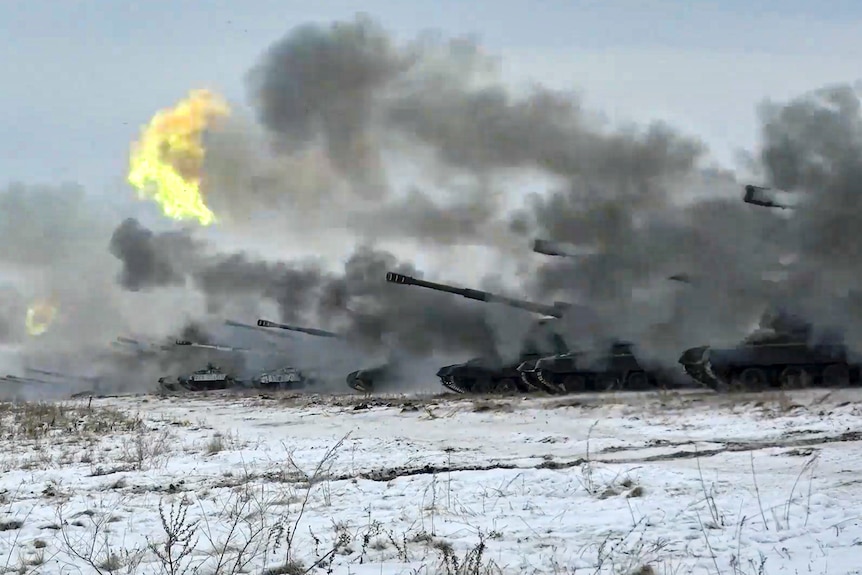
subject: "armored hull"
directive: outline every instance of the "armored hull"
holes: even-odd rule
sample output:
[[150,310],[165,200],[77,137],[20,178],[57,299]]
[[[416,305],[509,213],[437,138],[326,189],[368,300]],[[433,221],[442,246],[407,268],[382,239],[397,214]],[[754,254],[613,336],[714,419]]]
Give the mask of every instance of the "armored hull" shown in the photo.
[[603,357],[588,359],[585,353],[577,352],[569,352],[522,363],[518,368],[522,381],[533,382],[544,390],[553,393],[573,393],[591,391],[615,391],[620,390],[643,391],[654,389],[666,383],[660,375],[644,369],[632,352],[631,345],[619,343],[612,346],[609,353]]
[[536,391],[536,387],[522,380],[518,368],[524,361],[535,361],[538,356],[523,356],[516,362],[507,364],[495,359],[481,357],[475,358],[466,362],[442,367],[438,370],[437,375],[444,387],[456,393],[463,394],[501,394],[524,393],[531,391]]
[[778,343],[752,343],[724,349],[715,349],[708,346],[695,347],[685,351],[678,361],[691,378],[717,391],[759,391],[771,389],[790,389],[814,386],[831,387],[844,387],[860,384],[860,365],[849,361],[846,346],[839,344],[812,345],[806,342],[782,342]]
[[[376,384],[380,384],[385,379],[388,372],[388,365],[383,365],[373,368],[356,370],[348,374],[345,379],[348,386],[353,390],[362,393],[370,393],[374,391]],[[303,333],[311,336],[338,339],[343,339],[343,335],[333,332],[320,329],[296,326],[263,319],[257,319],[257,326],[263,328],[274,328],[292,332]]]

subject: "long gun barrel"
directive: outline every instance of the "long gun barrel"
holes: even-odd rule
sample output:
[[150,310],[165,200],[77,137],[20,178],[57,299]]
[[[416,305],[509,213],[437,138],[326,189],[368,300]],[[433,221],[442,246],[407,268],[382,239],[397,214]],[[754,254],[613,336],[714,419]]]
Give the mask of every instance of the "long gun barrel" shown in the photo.
[[221,351],[225,351],[247,353],[254,353],[271,354],[274,352],[270,350],[258,350],[219,344],[206,344],[185,340],[176,340],[174,345],[181,346],[185,346],[204,349],[209,349]]
[[224,323],[229,326],[234,327],[251,330],[286,339],[292,339],[294,338],[293,334],[274,332],[261,327],[227,319]]
[[765,207],[785,209],[793,209],[795,203],[793,195],[789,192],[784,191],[767,187],[751,185],[744,186],[744,192],[743,201],[750,204]]
[[44,375],[51,377],[72,379],[82,381],[96,382],[101,378],[94,376],[83,376],[70,374],[66,374],[32,367],[26,367],[25,370],[30,373],[34,373]]
[[541,239],[535,239],[533,245],[533,252],[545,255],[570,258],[576,258],[594,254],[596,251],[594,248],[581,246],[569,243],[555,242],[551,240]]
[[284,330],[305,333],[311,335],[322,337],[338,338],[343,337],[339,334],[324,330],[313,328],[309,328],[289,325],[262,319],[258,319],[257,324],[258,326],[266,328],[276,328]]
[[115,339],[120,343],[137,347],[143,350],[153,350],[157,349],[164,350],[170,350],[170,347],[165,345],[152,342],[144,342],[123,336],[119,336]]
[[7,381],[18,383],[33,383],[43,385],[51,385],[51,382],[39,379],[33,378],[26,378],[13,375],[7,374],[3,379]]
[[423,287],[428,289],[450,293],[474,300],[491,303],[499,303],[509,306],[549,316],[561,318],[570,304],[562,302],[556,302],[552,305],[541,304],[507,297],[479,290],[458,287],[427,281],[393,272],[387,272],[386,277],[387,282]]

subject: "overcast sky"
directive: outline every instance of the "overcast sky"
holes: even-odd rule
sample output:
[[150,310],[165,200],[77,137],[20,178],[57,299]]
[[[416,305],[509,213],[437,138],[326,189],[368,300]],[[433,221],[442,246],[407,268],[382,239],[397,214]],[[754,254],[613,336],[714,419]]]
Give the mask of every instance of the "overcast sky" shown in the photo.
[[245,100],[243,76],[267,46],[299,24],[350,18],[361,9],[401,38],[432,27],[449,34],[475,33],[492,52],[503,55],[505,74],[516,80],[528,79],[581,91],[589,105],[617,119],[667,118],[685,131],[701,135],[726,162],[736,147],[753,147],[757,133],[755,106],[766,97],[781,99],[833,82],[855,82],[862,73],[857,63],[862,59],[862,2],[847,0],[702,1],[452,0],[387,0],[304,2],[288,0],[88,0],[30,0],[0,2],[0,67],[6,72],[0,96],[0,173],[5,181],[48,182],[74,180],[99,193],[132,194],[122,183],[129,145],[155,110],[172,104],[193,88],[210,86],[233,100]]

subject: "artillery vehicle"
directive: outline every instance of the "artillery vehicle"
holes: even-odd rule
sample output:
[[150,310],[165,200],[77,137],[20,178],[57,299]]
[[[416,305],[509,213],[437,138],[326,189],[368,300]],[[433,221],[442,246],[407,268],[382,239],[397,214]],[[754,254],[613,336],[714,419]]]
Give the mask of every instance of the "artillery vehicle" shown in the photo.
[[644,369],[638,361],[633,352],[631,343],[619,341],[611,343],[607,354],[589,360],[584,352],[570,352],[553,356],[539,358],[538,360],[521,364],[518,369],[524,379],[537,382],[545,389],[553,393],[574,393],[588,391],[611,391],[618,390],[645,391],[658,388],[663,384],[663,378],[658,374]]
[[[551,393],[568,393],[588,391],[604,391],[621,390],[644,391],[660,387],[669,379],[666,373],[645,369],[638,360],[633,351],[634,344],[626,341],[613,341],[608,344],[607,351],[597,357],[591,357],[582,351],[570,350],[553,355],[525,361],[517,367],[522,380]],[[592,254],[593,250],[575,245],[535,238],[532,251],[542,254],[573,259]],[[679,281],[688,281],[684,273],[667,279]]]
[[846,387],[858,383],[860,378],[860,365],[849,361],[847,348],[836,339],[825,336],[815,340],[810,324],[794,328],[780,327],[753,333],[739,345],[731,348],[717,349],[707,345],[688,349],[681,355],[679,362],[687,374],[696,381],[719,392],[732,391],[761,391],[773,388],[796,389],[813,386],[835,388]]
[[234,377],[223,370],[218,366],[210,362],[205,368],[196,371],[186,376],[182,376],[178,377],[176,382],[170,382],[167,377],[160,377],[158,381],[161,388],[170,391],[178,391],[182,389],[189,391],[202,391],[223,390],[236,386],[236,381]]
[[[431,282],[393,272],[387,272],[385,281],[406,285],[412,285],[459,295],[468,299],[489,303],[500,303],[507,306],[522,309],[543,315],[528,335],[519,356],[512,361],[506,361],[499,357],[476,357],[462,363],[445,366],[439,369],[437,375],[444,387],[458,393],[508,393],[535,391],[542,389],[532,381],[522,378],[518,368],[526,362],[539,360],[543,354],[539,350],[540,331],[550,328],[550,322],[561,317],[569,305],[564,302],[555,302],[552,306],[503,296],[484,291]],[[559,335],[552,333],[551,353],[559,353],[566,350],[565,343]]]
[[[246,381],[234,379],[233,384],[237,386],[271,389],[271,388],[290,389],[302,388],[313,382],[313,379],[306,376],[299,370],[289,365],[281,368],[262,372]],[[174,343],[179,346],[188,346],[197,348],[240,353],[259,353],[267,355],[274,355],[272,350],[256,350],[219,344],[206,344],[184,340],[178,340]]]
[[[681,354],[679,361],[685,371],[692,379],[717,391],[759,391],[772,388],[800,388],[812,386],[845,387],[858,383],[860,379],[860,366],[848,359],[848,350],[838,335],[827,333],[815,334],[811,324],[782,310],[764,315],[761,323],[767,327],[750,335],[739,345],[717,350],[708,345],[692,347]],[[760,186],[746,185],[743,202],[762,207],[784,209],[793,209],[795,203],[789,193]]]
[[388,362],[374,367],[356,370],[348,374],[346,379],[348,386],[352,389],[361,393],[372,393],[376,387],[388,381],[392,374],[392,367]]
[[[346,382],[349,387],[355,391],[362,393],[370,393],[374,391],[375,385],[385,381],[391,370],[389,364],[384,364],[372,368],[362,369],[351,372],[346,377]],[[336,339],[344,339],[344,335],[333,332],[316,328],[310,328],[281,323],[263,319],[258,319],[257,326],[265,328],[274,328],[306,334],[318,337],[324,337]]]

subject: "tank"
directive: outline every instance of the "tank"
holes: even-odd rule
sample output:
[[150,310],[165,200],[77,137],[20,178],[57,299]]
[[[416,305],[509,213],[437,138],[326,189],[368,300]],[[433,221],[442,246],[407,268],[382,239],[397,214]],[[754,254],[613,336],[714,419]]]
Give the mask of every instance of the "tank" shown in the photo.
[[[389,364],[384,364],[376,367],[357,370],[349,373],[346,377],[346,384],[353,390],[362,393],[370,393],[374,391],[375,383],[380,383],[385,379],[389,369]],[[265,328],[273,328],[307,334],[318,337],[323,337],[337,339],[344,339],[344,335],[333,332],[316,328],[303,327],[271,321],[263,319],[257,319],[257,326]]]
[[170,382],[168,377],[159,378],[159,383],[162,388],[171,391],[178,391],[182,389],[189,391],[201,391],[224,390],[235,386],[236,382],[235,378],[213,363],[208,363],[206,367],[196,371],[186,376],[180,376],[176,382]]
[[376,387],[386,383],[392,371],[392,367],[388,362],[374,367],[357,370],[352,372],[347,375],[346,380],[348,386],[355,391],[362,393],[372,393]]
[[[815,333],[811,324],[785,309],[776,309],[766,312],[761,321],[761,328],[744,339],[739,345],[728,348],[716,348],[706,345],[689,348],[680,355],[679,362],[688,376],[701,384],[718,391],[759,391],[778,388],[798,388],[816,386],[835,388],[860,384],[860,365],[848,359],[848,351],[839,334],[825,330]],[[796,204],[797,198],[791,193],[762,186],[746,185],[742,201],[756,206],[777,209],[792,209]]]
[[[306,376],[299,369],[289,366],[262,372],[245,381],[235,379],[233,383],[238,386],[269,389],[299,389],[313,383],[313,379]],[[206,344],[184,340],[176,340],[175,344],[179,346],[188,346],[197,348],[248,354],[257,353],[268,355],[274,355],[272,350],[260,350],[217,344]]]
[[[613,341],[608,344],[607,352],[597,357],[577,350],[572,350],[554,355],[525,361],[518,367],[522,380],[551,393],[573,393],[587,391],[609,391],[620,390],[643,391],[661,387],[677,380],[667,370],[645,369],[635,356],[633,342]],[[589,248],[541,239],[535,239],[533,247],[534,252],[558,257],[575,258],[593,253]],[[668,277],[670,281],[690,283],[691,279],[687,274],[681,273]]]
[[285,367],[274,370],[263,372],[250,380],[251,387],[287,389],[298,389],[306,387],[312,381],[301,371],[292,367]]
[[551,322],[561,317],[570,306],[564,302],[556,302],[552,305],[538,303],[503,296],[480,290],[461,288],[445,284],[427,281],[393,272],[387,272],[385,281],[406,285],[411,285],[458,295],[473,300],[491,303],[497,303],[543,315],[527,336],[518,357],[508,361],[498,357],[476,357],[462,363],[445,366],[439,369],[436,375],[447,389],[461,394],[480,393],[500,393],[505,394],[530,392],[542,389],[539,384],[527,378],[522,378],[518,368],[526,362],[536,361],[544,355],[539,349],[540,332],[546,330],[551,333],[549,350],[553,353],[562,353],[567,349],[561,337],[553,331]]
[[643,391],[655,389],[666,383],[659,373],[644,369],[638,361],[632,350],[633,346],[630,342],[619,341],[611,343],[607,353],[596,357],[577,351],[542,358],[522,363],[518,369],[524,379],[537,382],[546,390],[552,393],[573,393],[589,391],[614,391],[618,390]]
[[751,334],[738,345],[730,348],[716,348],[706,345],[690,348],[681,354],[679,361],[686,373],[695,381],[717,391],[761,391],[771,389],[793,389],[814,386],[837,388],[855,385],[860,382],[860,365],[848,359],[848,351],[839,334],[825,330],[816,333],[811,325],[783,309],[766,313],[761,322],[762,327]]

